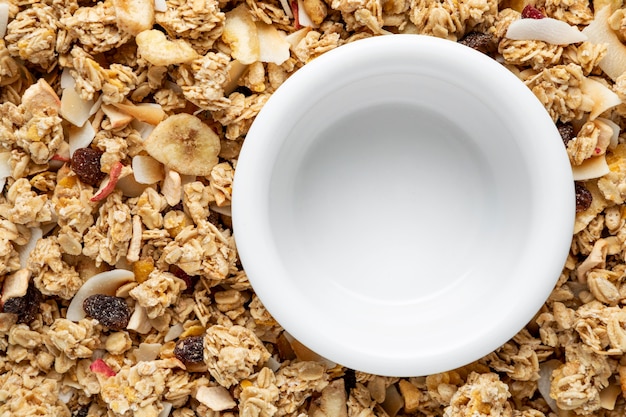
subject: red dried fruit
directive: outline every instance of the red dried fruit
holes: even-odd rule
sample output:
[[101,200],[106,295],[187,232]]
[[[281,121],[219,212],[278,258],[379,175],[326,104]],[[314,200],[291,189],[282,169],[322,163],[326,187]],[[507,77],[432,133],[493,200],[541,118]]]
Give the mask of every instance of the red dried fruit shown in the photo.
[[120,162],[116,162],[111,168],[109,175],[109,180],[105,186],[95,195],[89,201],[96,202],[104,199],[114,190],[120,176],[124,165]]
[[92,186],[96,186],[106,177],[106,173],[101,171],[101,166],[100,159],[103,153],[102,151],[88,147],[86,148],[80,148],[75,151],[71,158],[70,167],[76,174],[81,181]]
[[131,310],[123,298],[101,294],[95,294],[85,299],[83,303],[83,308],[87,316],[98,320],[102,325],[114,330],[122,330],[127,327],[131,314]]
[[116,372],[112,369],[101,359],[96,359],[90,366],[90,370],[93,372],[101,374],[107,377],[115,376]]
[[495,51],[496,47],[493,36],[484,33],[476,32],[470,32],[462,38],[459,42],[460,43],[485,54],[488,54]]
[[203,344],[204,336],[191,336],[182,339],[177,342],[174,349],[174,356],[184,363],[187,364],[201,363],[204,359],[204,348]]
[[541,19],[545,17],[544,13],[540,10],[529,4],[524,7],[524,8],[521,13],[522,18]]
[[37,315],[40,311],[40,304],[43,298],[41,292],[31,283],[28,288],[27,293],[23,296],[10,298],[3,303],[2,308],[2,312],[17,314],[18,318],[17,323],[29,324],[36,319]]
[[290,3],[291,10],[293,15],[294,15],[294,29],[299,29],[301,26],[299,20],[299,8],[298,1],[296,0],[291,0]]
[[567,146],[568,142],[574,138],[575,137],[575,133],[573,125],[570,123],[566,123],[558,122],[557,124],[557,128],[562,139],[564,144]]
[[577,182],[575,184],[576,206],[576,213],[581,212],[587,210],[590,206],[592,202],[593,198],[591,193],[584,185]]

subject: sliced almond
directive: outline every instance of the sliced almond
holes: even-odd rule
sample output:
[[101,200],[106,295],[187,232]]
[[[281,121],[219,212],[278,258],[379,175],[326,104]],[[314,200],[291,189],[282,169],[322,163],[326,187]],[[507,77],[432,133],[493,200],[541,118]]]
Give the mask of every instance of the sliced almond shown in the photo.
[[201,403],[210,409],[217,412],[232,409],[237,405],[230,393],[227,389],[221,386],[215,386],[211,387],[205,386],[200,386],[197,390],[195,398]]
[[74,125],[79,127],[83,126],[90,116],[91,109],[94,104],[94,100],[83,100],[75,90],[74,88],[67,88],[63,90],[61,100],[60,113],[63,118]]
[[601,9],[596,9],[596,13],[593,21],[586,27],[582,31],[588,38],[590,42],[597,44],[606,44],[607,48],[607,53],[599,63],[599,67],[614,81],[626,71],[626,46],[622,43],[617,35],[612,29],[609,24],[609,18],[612,13],[612,8],[609,4]]
[[113,105],[123,112],[133,117],[142,122],[148,123],[152,125],[156,125],[164,119],[166,115],[162,107],[156,103],[149,103],[133,104],[129,103],[114,103]]
[[285,62],[290,56],[290,44],[287,42],[285,33],[278,30],[275,26],[259,22],[256,23],[260,49],[259,58],[260,62],[270,62],[279,65]]
[[610,172],[609,166],[608,166],[605,155],[599,155],[601,156],[591,157],[586,160],[580,165],[572,167],[573,179],[576,181],[582,181],[601,177],[605,175]]
[[226,18],[222,35],[222,40],[230,46],[232,57],[244,64],[250,64],[260,60],[260,45],[256,25],[247,6],[243,3],[225,14]]
[[591,97],[593,101],[593,107],[589,115],[589,120],[593,120],[607,110],[620,104],[621,104],[621,100],[617,94],[601,82],[589,77],[584,77],[580,86],[583,93]]
[[164,167],[159,161],[148,155],[135,155],[132,160],[132,167],[135,180],[141,184],[154,184],[164,179]]
[[122,269],[113,269],[115,270],[106,271],[93,276],[85,282],[74,296],[67,309],[66,318],[72,321],[78,321],[86,317],[83,307],[84,300],[90,296],[95,294],[114,295],[116,291],[121,285],[134,280],[134,274],[130,271]]
[[512,22],[509,26],[506,33],[506,38],[514,40],[533,40],[542,41],[557,45],[565,45],[587,41],[588,35],[580,31],[575,27],[563,21],[547,17],[542,19],[522,18]]
[[108,104],[102,104],[101,107],[104,113],[109,119],[112,128],[116,129],[127,125],[133,120],[133,116],[129,114],[119,110],[115,106]]
[[16,298],[25,296],[27,292],[30,280],[31,274],[30,270],[26,268],[23,268],[7,276],[4,280],[2,290],[1,303],[3,304],[11,298]]

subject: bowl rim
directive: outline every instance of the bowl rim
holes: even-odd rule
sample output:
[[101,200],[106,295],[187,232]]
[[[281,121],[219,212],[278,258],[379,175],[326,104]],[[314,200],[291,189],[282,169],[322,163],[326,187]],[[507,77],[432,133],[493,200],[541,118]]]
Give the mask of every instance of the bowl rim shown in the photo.
[[[236,168],[233,184],[232,205],[233,230],[241,262],[255,292],[265,307],[281,326],[298,340],[322,356],[348,367],[374,374],[394,376],[417,376],[447,371],[479,359],[503,344],[521,330],[544,303],[555,285],[569,252],[575,217],[574,183],[569,162],[555,125],[543,106],[533,94],[516,76],[494,60],[481,53],[452,41],[421,35],[386,35],[366,38],[343,45],[319,56],[298,70],[276,90],[258,114],[245,139]],[[458,63],[480,67],[484,74],[499,84],[499,90],[515,99],[510,108],[523,108],[524,117],[533,121],[533,127],[521,126],[528,139],[522,152],[525,163],[532,166],[533,184],[543,184],[535,189],[536,203],[532,208],[535,223],[528,229],[535,242],[541,242],[541,250],[532,250],[534,265],[523,265],[515,274],[518,279],[528,278],[535,289],[536,299],[511,302],[510,317],[494,318],[495,323],[480,323],[480,327],[462,349],[442,350],[440,354],[429,357],[420,356],[419,349],[406,355],[391,355],[387,352],[365,351],[345,340],[329,339],[309,313],[317,308],[301,297],[291,297],[299,291],[288,277],[293,272],[287,270],[273,242],[267,214],[269,203],[268,189],[276,156],[284,138],[266,134],[285,120],[285,115],[295,103],[301,103],[301,93],[307,89],[318,88],[346,65],[369,64],[375,74],[377,66],[387,58],[404,54],[437,56],[449,64],[453,62],[446,54],[453,54]],[[272,286],[280,280],[281,288]]]

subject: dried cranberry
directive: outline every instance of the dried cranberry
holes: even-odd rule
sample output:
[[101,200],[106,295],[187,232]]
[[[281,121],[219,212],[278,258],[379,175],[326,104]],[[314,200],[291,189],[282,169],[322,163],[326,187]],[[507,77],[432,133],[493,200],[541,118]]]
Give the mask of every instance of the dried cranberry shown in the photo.
[[570,123],[566,123],[558,122],[557,124],[557,128],[560,134],[564,144],[567,146],[568,142],[574,138],[575,137],[575,133],[573,125]]
[[459,42],[460,43],[485,54],[487,54],[495,51],[495,44],[492,36],[484,33],[476,32],[470,32],[462,38]]
[[25,295],[21,297],[10,298],[3,303],[2,310],[3,312],[17,314],[18,318],[17,323],[22,323],[29,324],[36,319],[37,315],[40,311],[40,304],[43,298],[41,292],[32,284],[30,284]]
[[591,192],[582,184],[577,182],[575,183],[576,205],[576,212],[581,212],[587,210],[590,206],[592,202],[593,198]]
[[81,181],[92,186],[97,186],[106,177],[106,173],[101,171],[101,166],[100,159],[103,153],[102,151],[88,147],[77,149],[72,156],[70,166]]
[[203,344],[204,336],[191,336],[182,339],[177,342],[174,349],[174,355],[182,362],[186,364],[199,363],[204,360],[204,346]]
[[522,18],[541,19],[545,17],[544,13],[540,10],[529,4],[524,7],[524,8],[521,13]]
[[123,298],[101,294],[96,294],[85,299],[83,303],[83,308],[87,316],[98,320],[102,325],[114,330],[122,330],[127,327],[131,314],[131,310]]

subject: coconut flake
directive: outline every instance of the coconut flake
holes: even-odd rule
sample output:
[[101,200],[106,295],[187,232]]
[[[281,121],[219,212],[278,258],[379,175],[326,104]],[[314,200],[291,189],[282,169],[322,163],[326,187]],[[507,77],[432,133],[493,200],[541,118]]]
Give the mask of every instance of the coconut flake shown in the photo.
[[134,118],[131,122],[131,126],[139,133],[142,139],[143,140],[148,139],[147,138],[154,129],[155,126],[151,124],[135,119]]
[[166,0],[154,0],[154,11],[157,12],[165,12],[167,11],[167,7]]
[[300,29],[287,35],[285,39],[290,45],[292,50],[296,48],[299,43],[303,40],[311,29],[310,27],[304,27]]
[[285,33],[276,29],[274,26],[261,22],[256,23],[259,42],[260,55],[259,60],[262,62],[270,62],[279,65],[285,62],[290,56],[290,44],[287,42]]
[[9,4],[4,2],[0,3],[0,39],[3,39],[6,33],[9,17]]
[[3,189],[6,182],[6,178],[8,178],[11,174],[10,160],[11,156],[11,152],[0,152],[0,192]]
[[76,82],[73,76],[71,75],[70,68],[66,67],[65,67],[61,73],[60,84],[61,89],[72,88],[74,88]]
[[27,243],[16,248],[19,256],[20,264],[22,268],[26,268],[28,259],[30,254],[35,247],[37,242],[43,237],[43,230],[39,227],[34,227],[30,229],[30,237]]
[[173,404],[168,402],[161,402],[161,404],[163,407],[163,408],[160,412],[157,417],[168,417],[173,407]]
[[74,88],[67,88],[62,91],[60,114],[63,118],[74,125],[79,127],[83,126],[90,116],[91,109],[94,104],[93,100],[83,100],[75,90]]
[[582,79],[581,87],[582,93],[592,98],[593,102],[593,106],[589,116],[589,120],[593,120],[607,110],[618,105],[622,102],[618,95],[603,83],[592,78],[586,77]]
[[612,135],[610,139],[610,143],[608,148],[612,150],[613,149],[618,145],[619,134],[621,129],[620,126],[611,120],[606,118],[602,118],[600,117],[596,119],[596,122],[601,122],[605,124],[612,129]]
[[300,26],[307,27],[316,27],[316,26],[306,12],[303,4],[303,0],[297,0],[298,8],[298,22]]
[[210,210],[217,213],[231,217],[232,217],[232,212],[231,207],[230,205],[224,206],[218,206],[214,204],[210,205]]
[[81,287],[74,296],[67,309],[66,318],[72,321],[78,321],[86,317],[83,307],[84,300],[90,296],[96,294],[115,295],[116,290],[122,285],[126,283],[134,280],[134,275],[132,271],[121,269],[115,269],[97,274],[88,279]]
[[205,386],[201,386],[197,389],[195,398],[210,409],[217,412],[228,410],[235,407],[237,405],[229,391],[225,388],[221,386],[215,386],[211,387]]
[[286,15],[289,19],[292,19],[294,16],[291,9],[289,2],[289,0],[280,0],[281,5]]
[[170,327],[170,328],[164,337],[164,342],[167,342],[172,341],[176,339],[183,333],[184,329],[182,323],[178,323],[174,325]]
[[89,147],[95,137],[96,133],[91,123],[85,123],[79,127],[75,126],[71,126],[68,130],[69,142],[69,152],[70,158],[77,149]]
[[573,180],[577,181],[582,181],[601,177],[605,175],[611,171],[606,161],[605,155],[599,155],[601,156],[591,157],[586,160],[580,165],[572,167]]
[[159,355],[160,351],[163,345],[159,343],[140,343],[137,349],[134,350],[134,356],[137,361],[152,361],[156,359]]
[[514,40],[536,40],[558,45],[565,45],[582,42],[588,39],[587,35],[578,30],[577,28],[557,19],[549,18],[541,19],[519,19],[511,23],[506,33],[506,38]]
[[607,53],[599,63],[599,67],[614,81],[626,71],[626,46],[620,40],[617,35],[610,26],[608,20],[612,13],[610,4],[596,11],[594,19],[588,26],[583,29],[582,33],[588,36],[589,41],[595,44],[606,44],[607,48]]
[[132,160],[132,167],[135,180],[141,184],[154,184],[164,179],[164,168],[162,164],[151,156],[145,155],[135,155]]
[[129,330],[133,330],[141,334],[146,334],[152,329],[152,325],[149,320],[145,308],[139,305],[135,305],[135,309],[133,313],[130,318],[127,328]]
[[135,179],[134,174],[132,171],[129,175],[121,176],[117,183],[116,188],[122,191],[122,194],[127,197],[131,197],[131,198],[140,196],[147,187],[147,185],[138,183]]
[[164,119],[166,115],[161,105],[157,103],[143,103],[139,104],[121,103],[113,103],[113,105],[123,112],[128,114],[140,121],[148,123],[152,125],[156,125]]
[[554,359],[540,364],[539,375],[540,377],[537,383],[540,393],[548,405],[554,413],[559,414],[559,409],[557,406],[556,402],[550,395],[551,384],[552,374],[554,370],[561,366],[560,361]]
[[109,104],[102,104],[101,108],[106,116],[108,117],[111,124],[111,128],[116,129],[127,125],[133,120],[133,116],[126,113]]

